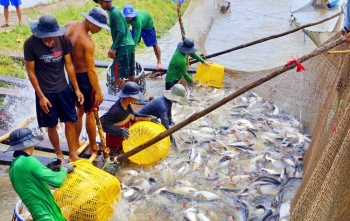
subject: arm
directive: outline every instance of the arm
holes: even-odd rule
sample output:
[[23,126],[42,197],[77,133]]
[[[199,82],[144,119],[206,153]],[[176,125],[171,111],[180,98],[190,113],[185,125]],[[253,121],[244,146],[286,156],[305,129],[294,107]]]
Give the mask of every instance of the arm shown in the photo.
[[46,114],[49,112],[49,107],[53,107],[52,106],[48,99],[46,98],[41,89],[34,69],[35,63],[34,61],[25,61],[26,68],[29,79],[32,85],[38,96],[41,108]]
[[103,115],[100,119],[102,126],[104,132],[113,136],[122,136],[122,129],[115,126],[112,124],[116,123],[115,120],[117,117],[115,116],[118,116],[118,109],[116,108],[116,104],[114,104],[107,113]]
[[69,78],[72,83],[73,87],[75,88],[75,92],[79,102],[81,106],[84,102],[84,98],[83,95],[80,90],[77,82],[75,70],[73,64],[71,57],[71,56],[69,53],[64,56],[65,63],[65,67]]
[[94,54],[95,46],[93,41],[89,41],[87,45],[84,45],[85,49],[85,63],[87,67],[88,72],[87,72],[89,80],[93,88],[96,92],[94,102],[94,107],[96,107],[100,105],[103,101],[103,95],[99,84],[98,77],[95,67],[94,58]]
[[32,168],[32,171],[37,179],[42,181],[56,188],[62,186],[66,178],[67,173],[67,169],[63,167],[60,168],[60,171],[56,172],[55,172],[43,165],[37,160],[34,158],[36,160],[31,160],[30,165],[31,163],[30,167]]
[[138,44],[139,40],[140,41],[142,25],[142,22],[139,16],[136,16],[133,20],[131,24],[132,26],[132,28],[134,32],[134,40],[135,44]]

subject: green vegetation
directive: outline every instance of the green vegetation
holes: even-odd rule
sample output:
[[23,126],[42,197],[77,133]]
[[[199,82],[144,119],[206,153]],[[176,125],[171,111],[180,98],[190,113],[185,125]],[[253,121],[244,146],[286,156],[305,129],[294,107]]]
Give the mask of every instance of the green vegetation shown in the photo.
[[[136,8],[148,11],[152,16],[154,20],[156,31],[157,29],[157,37],[163,36],[175,23],[178,19],[177,8],[177,4],[169,0],[119,0],[117,1],[113,1],[113,4],[121,9],[126,4],[131,4]],[[30,27],[26,25],[21,27],[16,26],[9,32],[0,32],[0,51],[4,52],[23,53],[23,43],[31,34]],[[61,25],[74,20],[81,21],[83,18],[80,13],[83,12],[88,12],[94,7],[101,7],[91,0],[86,0],[80,4],[82,5],[69,5],[61,9],[56,8],[45,14],[49,14],[55,17]],[[110,34],[108,31],[102,30],[102,31],[92,36],[92,37],[95,42],[95,58],[98,60],[107,60],[107,52],[112,42]],[[26,76],[23,66],[23,63],[14,61],[4,56],[0,56],[0,73],[3,74],[22,78]],[[32,20],[38,20],[39,17],[45,13],[34,7],[25,11]],[[183,14],[191,1],[187,0],[181,7]],[[144,46],[143,44],[139,44],[136,49],[136,53],[139,48]],[[56,1],[51,1],[53,2],[48,4],[52,4]]]

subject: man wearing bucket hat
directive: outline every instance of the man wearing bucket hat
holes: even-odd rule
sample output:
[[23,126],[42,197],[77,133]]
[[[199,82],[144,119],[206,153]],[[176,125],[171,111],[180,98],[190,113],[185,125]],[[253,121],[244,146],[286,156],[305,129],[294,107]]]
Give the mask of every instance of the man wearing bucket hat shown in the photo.
[[[142,99],[142,94],[139,90],[139,87],[137,83],[129,81],[125,85],[123,89],[117,95],[119,98],[107,112],[100,118],[103,129],[106,134],[106,145],[110,148],[112,152],[121,147],[123,140],[129,138],[129,133],[128,129],[132,123],[139,121],[152,121],[157,122],[157,118],[153,116],[148,115],[140,114],[136,112],[132,109],[131,104],[133,104],[138,100]],[[113,154],[111,152],[111,157]]]
[[65,26],[67,30],[66,34],[71,40],[73,47],[71,54],[79,87],[84,97],[85,102],[83,106],[78,106],[77,108],[78,120],[75,125],[76,133],[76,141],[79,145],[79,139],[82,128],[83,118],[84,113],[86,113],[86,117],[85,119],[87,132],[90,144],[90,154],[98,152],[98,146],[96,143],[96,123],[93,111],[93,108],[97,108],[103,101],[103,95],[99,84],[98,77],[95,67],[94,58],[95,47],[94,42],[89,34],[90,33],[94,34],[99,32],[103,28],[109,31],[110,29],[107,24],[108,18],[108,14],[101,8],[96,7],[91,9],[89,13],[81,13],[81,15],[86,18],[82,21],[76,21],[68,22]]
[[[77,117],[74,101],[76,95],[79,103],[83,105],[84,99],[78,85],[74,68],[70,53],[72,49],[72,45],[70,39],[65,35],[66,29],[58,24],[57,20],[51,16],[45,15],[40,17],[38,22],[31,28],[33,35],[28,38],[24,44],[24,58],[29,79],[32,85],[35,90],[37,119],[40,127],[47,127],[50,141],[55,150],[57,155],[64,163],[64,158],[59,145],[59,137],[56,128],[59,119],[65,123],[65,134],[67,139],[69,150],[69,161],[74,161],[80,159],[76,153],[76,149],[78,145],[76,142],[75,124]],[[70,81],[75,90],[75,95],[72,93],[65,76],[65,68]]]
[[161,57],[161,51],[160,47],[157,42],[156,36],[156,32],[154,26],[153,20],[151,16],[147,11],[135,9],[132,5],[125,5],[123,8],[123,12],[124,16],[128,22],[132,27],[132,31],[131,31],[135,44],[138,44],[142,38],[146,46],[148,47],[152,46],[157,59],[157,65],[156,70],[160,70],[162,68]]
[[20,128],[11,132],[9,137],[10,143],[10,147],[4,152],[13,151],[13,160],[9,170],[9,174],[10,180],[16,192],[19,196],[24,204],[28,209],[32,216],[33,220],[47,220],[64,221],[65,219],[50,190],[48,185],[57,188],[62,186],[66,178],[68,172],[72,172],[74,169],[72,165],[68,164],[62,165],[56,172],[43,165],[39,160],[32,156],[35,146],[44,139],[42,135],[36,136],[33,135],[31,130],[27,128]]
[[110,49],[108,53],[108,57],[112,58],[113,62],[111,66],[111,73],[115,80],[119,89],[122,90],[125,83],[125,79],[129,79],[127,80],[135,82],[135,44],[133,40],[126,20],[121,12],[117,7],[113,6],[112,0],[92,0],[95,2],[100,4],[101,8],[109,12],[109,19],[112,38],[113,42]]
[[166,129],[169,129],[172,124],[173,124],[171,111],[172,105],[175,102],[185,105],[189,103],[189,101],[186,97],[186,90],[184,86],[180,84],[175,84],[170,90],[166,90],[163,92],[163,96],[153,100],[147,104],[137,111],[139,114],[143,114],[155,116],[161,119],[161,122]]
[[187,71],[187,55],[188,55],[207,65],[211,65],[209,61],[205,61],[196,51],[198,51],[198,46],[194,44],[193,40],[189,38],[185,38],[182,42],[178,43],[177,48],[172,57],[170,61],[166,75],[165,82],[165,86],[166,90],[168,90],[176,84],[177,84],[179,80],[183,77],[190,83],[194,83],[192,78]]

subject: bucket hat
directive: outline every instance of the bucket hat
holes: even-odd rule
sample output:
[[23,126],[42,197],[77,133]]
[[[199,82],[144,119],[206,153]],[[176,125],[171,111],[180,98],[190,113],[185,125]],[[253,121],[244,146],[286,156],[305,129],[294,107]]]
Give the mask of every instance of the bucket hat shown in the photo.
[[17,129],[11,132],[9,136],[10,142],[10,147],[4,152],[11,151],[17,151],[25,149],[36,145],[41,142],[44,138],[42,135],[34,136],[29,128],[19,128],[21,129]]
[[125,83],[123,90],[118,93],[117,96],[121,98],[126,98],[131,97],[139,100],[143,98],[143,96],[141,92],[139,91],[139,87],[137,83],[130,81],[129,81]]
[[180,52],[187,54],[191,54],[199,50],[199,48],[195,43],[194,45],[194,41],[190,38],[187,38],[183,40],[183,42],[178,43],[177,48]]
[[136,11],[135,10],[133,6],[131,5],[125,5],[123,8],[123,13],[124,17],[128,18],[132,18],[137,16],[138,12]]
[[111,30],[110,29],[107,24],[108,16],[108,15],[102,8],[96,7],[92,9],[91,9],[89,13],[87,13],[81,12],[81,15],[87,19],[89,21],[95,25],[105,29],[107,30]]
[[[102,1],[109,2],[114,1],[112,0],[104,0]],[[96,3],[99,3],[98,0],[92,0]]]
[[48,15],[44,15],[40,17],[38,23],[37,21],[31,29],[31,31],[35,37],[40,38],[44,38],[61,36],[65,34],[66,32],[66,28],[62,26],[59,26],[57,21],[56,18],[53,17]]
[[183,105],[185,105],[189,103],[189,101],[186,97],[186,90],[184,86],[180,84],[176,84],[169,90],[165,90],[163,93],[164,96],[169,100],[175,101]]

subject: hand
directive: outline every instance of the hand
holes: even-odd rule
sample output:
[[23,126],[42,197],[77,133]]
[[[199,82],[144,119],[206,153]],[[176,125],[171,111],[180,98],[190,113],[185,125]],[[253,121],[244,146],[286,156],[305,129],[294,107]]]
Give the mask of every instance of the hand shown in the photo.
[[60,158],[54,158],[45,166],[47,167],[53,171],[57,172],[61,170],[60,169],[62,161]]
[[40,97],[40,102],[39,100],[41,108],[44,112],[44,113],[48,114],[49,112],[49,108],[52,107],[52,106],[49,100],[44,96],[41,98]]
[[344,40],[349,43],[350,41],[350,33],[348,33],[344,35],[345,40],[344,38]]
[[210,66],[211,63],[212,65],[212,62],[210,61],[206,61],[208,60],[205,61],[202,63],[208,66]]
[[151,120],[151,122],[155,123],[159,123],[158,118],[154,116],[150,116]]
[[108,52],[108,57],[114,59],[116,56],[116,50],[110,49]]
[[64,164],[61,166],[66,168],[68,173],[70,173],[74,171],[74,167],[68,163]]
[[94,105],[94,107],[98,107],[103,101],[103,95],[101,91],[97,91],[95,94]]
[[197,85],[199,84],[199,81],[197,80],[193,80],[192,84]]
[[125,128],[123,129],[122,130],[122,136],[123,140],[128,139],[130,135],[129,132],[129,130]]
[[76,90],[76,92],[75,90],[76,96],[80,105],[80,106],[84,104],[84,97],[80,90]]

